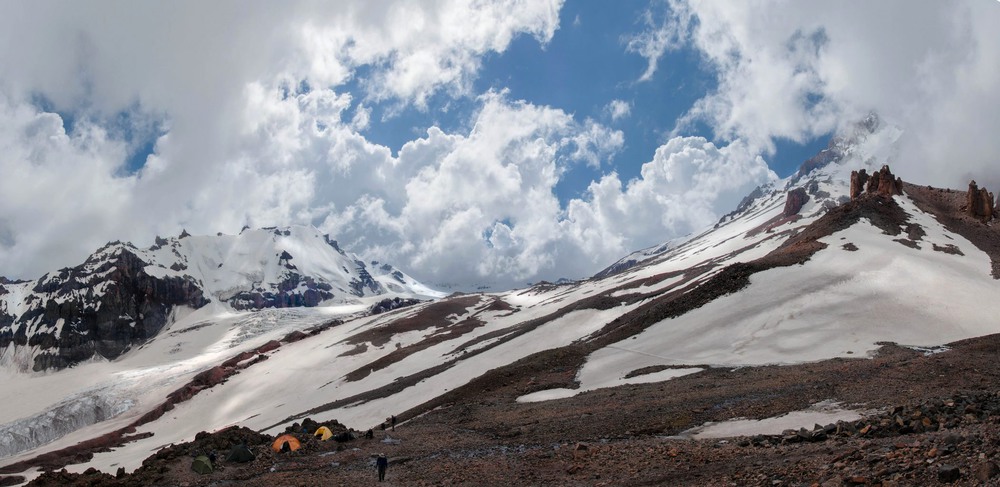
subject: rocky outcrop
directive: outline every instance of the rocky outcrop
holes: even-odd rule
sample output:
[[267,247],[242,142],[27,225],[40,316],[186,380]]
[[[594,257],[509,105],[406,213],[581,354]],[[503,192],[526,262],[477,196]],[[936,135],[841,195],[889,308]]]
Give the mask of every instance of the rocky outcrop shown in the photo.
[[110,360],[116,358],[133,346],[155,336],[166,323],[175,306],[201,307],[208,302],[198,285],[191,278],[171,277],[153,277],[144,271],[147,264],[124,246],[119,244],[117,251],[100,253],[102,257],[93,257],[78,267],[61,269],[56,275],[47,275],[37,281],[32,289],[33,298],[27,300],[28,309],[15,319],[7,313],[0,313],[0,350],[11,344],[39,347],[32,367],[35,371],[68,367],[97,355]]
[[868,180],[868,175],[865,169],[852,171],[850,179],[850,198],[852,201],[858,198],[864,191],[865,185]]
[[877,194],[889,197],[902,194],[902,182],[901,178],[894,176],[891,171],[888,165],[883,165],[881,169],[874,172],[869,176],[864,168],[858,171],[852,171],[851,176],[850,194],[851,200],[855,200],[864,193]]
[[317,282],[313,277],[303,276],[296,272],[288,272],[284,280],[277,284],[276,289],[266,290],[259,288],[249,291],[242,291],[228,300],[229,304],[238,310],[248,310],[268,308],[317,307],[322,301],[333,298],[332,286],[324,282]]
[[[32,281],[0,280],[0,360],[23,371],[67,367],[92,358],[115,359],[130,348],[153,337],[169,322],[171,314],[178,305],[197,309],[212,299],[240,310],[318,306],[331,301],[346,302],[391,292],[420,294],[409,277],[387,264],[368,266],[355,255],[342,251],[335,241],[311,228],[297,227],[269,228],[228,236],[187,238],[187,232],[176,238],[157,237],[153,246],[142,249],[128,243],[112,242],[98,250],[79,266],[59,270]],[[11,346],[28,348],[5,355]],[[298,249],[309,249],[310,256],[298,255]]]
[[902,183],[901,179],[894,176],[887,165],[883,165],[881,169],[872,174],[867,183],[866,188],[868,193],[874,193],[889,196],[898,195],[902,194]]
[[394,297],[395,298],[381,300],[369,309],[370,314],[379,314],[391,311],[397,309],[414,305],[421,303],[418,299]]
[[785,205],[783,212],[783,216],[788,217],[798,214],[803,206],[808,201],[809,197],[805,189],[800,187],[787,192]]
[[966,197],[965,211],[970,216],[979,219],[984,222],[991,220],[995,215],[994,195],[985,188],[979,188],[976,181],[970,181]]

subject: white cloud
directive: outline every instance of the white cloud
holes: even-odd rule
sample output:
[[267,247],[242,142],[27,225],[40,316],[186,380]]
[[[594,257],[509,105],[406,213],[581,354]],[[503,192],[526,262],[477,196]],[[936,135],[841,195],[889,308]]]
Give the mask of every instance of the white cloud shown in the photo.
[[[167,5],[97,1],[85,5],[43,1],[0,7],[0,179],[7,202],[0,209],[0,273],[23,277],[36,276],[54,267],[76,263],[110,238],[149,242],[154,234],[176,234],[182,227],[194,232],[238,231],[243,224],[259,225],[316,222],[351,207],[365,208],[365,217],[396,215],[405,206],[405,182],[434,161],[399,161],[388,148],[370,142],[358,133],[370,124],[370,108],[363,98],[420,106],[437,93],[466,95],[484,54],[503,51],[517,35],[528,35],[545,44],[555,33],[562,1],[497,0],[492,2],[457,0],[418,3],[358,0],[323,4],[311,2],[177,2]],[[143,169],[131,175],[123,166],[134,143],[113,127],[121,112],[130,114],[129,123],[159,124],[163,131]],[[37,102],[74,118],[74,128],[67,134],[61,118],[37,107]],[[343,84],[358,78],[365,91],[348,95]],[[577,150],[567,130],[559,147]],[[601,150],[597,143],[580,148],[582,155]],[[393,232],[391,218],[385,217],[386,234]],[[447,140],[455,136],[442,134],[433,140]]]
[[[1000,183],[1000,176],[994,175],[1000,144],[994,134],[1000,131],[1000,119],[995,113],[1000,104],[1000,32],[1000,7],[992,2],[874,2],[850,4],[817,1],[791,2],[763,1],[728,3],[694,1],[669,5],[674,17],[645,31],[637,39],[678,39],[676,25],[692,25],[689,42],[716,72],[719,88],[698,101],[674,133],[684,133],[685,122],[706,121],[721,140],[743,139],[770,152],[775,138],[803,141],[844,127],[873,110],[905,131],[896,164],[902,176],[919,183],[960,186],[973,177]],[[660,59],[667,50],[649,49],[650,55]]]
[[610,102],[605,108],[605,110],[611,118],[612,122],[628,117],[631,111],[631,104],[623,100],[615,99]]
[[[817,16],[796,4],[782,4],[788,15],[770,15],[771,3],[730,5],[667,3],[678,18],[649,13],[649,32],[627,47],[650,60],[644,79],[652,79],[663,53],[688,40],[719,73],[719,89],[693,106],[688,118],[709,121],[722,142],[676,136],[659,148],[635,180],[624,181],[613,172],[592,183],[584,196],[561,205],[555,191],[575,164],[601,169],[623,149],[625,134],[588,118],[580,120],[560,109],[509,99],[507,92],[489,92],[474,99],[479,109],[457,129],[426,128],[426,135],[404,144],[397,154],[358,132],[370,130],[372,105],[425,106],[439,96],[468,96],[484,55],[505,50],[517,34],[548,42],[556,32],[561,1],[450,1],[419,3],[357,0],[333,4],[212,2],[208,4],[171,4],[34,2],[0,9],[0,192],[0,273],[31,278],[53,268],[75,264],[108,239],[150,243],[154,234],[236,232],[244,225],[312,223],[333,234],[348,248],[396,264],[430,283],[513,285],[544,278],[582,277],[629,252],[711,224],[756,185],[775,178],[759,155],[777,136],[802,140],[835,128],[874,108],[906,129],[900,159],[930,176],[943,159],[968,172],[989,168],[996,153],[998,56],[995,12],[979,5],[921,4],[900,23],[890,7],[865,5],[861,20],[834,9]],[[126,170],[126,160],[136,144],[115,123],[122,113],[145,134],[160,126],[154,153],[137,173]],[[630,115],[616,101],[606,108],[612,121]],[[73,122],[39,108],[41,98]]]
[[626,50],[638,54],[647,60],[647,68],[639,78],[640,82],[651,80],[657,70],[660,59],[668,52],[680,48],[687,41],[692,20],[690,11],[681,0],[657,0],[654,6],[646,10],[641,17],[646,29],[627,39]]
[[693,232],[714,223],[719,215],[734,209],[740,199],[759,185],[777,178],[757,152],[740,141],[721,148],[701,137],[675,137],[657,149],[653,160],[643,165],[640,178],[623,183],[616,174],[608,175],[590,185],[587,198],[570,201],[567,212],[569,218],[562,224],[576,246],[586,255],[599,256],[605,259]]
[[[521,284],[543,272],[579,272],[574,264],[560,261],[560,247],[568,243],[560,227],[563,211],[553,189],[570,164],[603,159],[621,147],[623,135],[590,121],[578,122],[561,110],[506,100],[505,94],[491,92],[480,97],[481,107],[469,134],[446,134],[433,127],[426,137],[408,143],[401,149],[397,159],[387,163],[382,170],[393,175],[386,179],[402,183],[402,191],[392,192],[403,199],[394,201],[392,193],[363,199],[327,219],[321,227],[345,239],[346,247],[377,249],[390,261],[407,262],[414,273],[433,283],[476,282],[505,286]],[[408,242],[407,247],[393,248],[398,241]]]

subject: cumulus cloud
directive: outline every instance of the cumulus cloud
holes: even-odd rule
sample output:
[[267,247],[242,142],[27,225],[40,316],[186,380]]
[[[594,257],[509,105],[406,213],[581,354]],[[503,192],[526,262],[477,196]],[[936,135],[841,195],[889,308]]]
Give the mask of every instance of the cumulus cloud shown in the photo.
[[[570,165],[606,159],[622,146],[623,135],[591,121],[578,122],[564,111],[506,99],[506,93],[490,92],[480,97],[481,107],[468,134],[447,134],[433,127],[425,137],[405,144],[395,160],[386,161],[385,173],[394,173],[387,181],[400,181],[402,191],[386,191],[382,195],[363,198],[344,210],[329,216],[320,227],[346,239],[347,247],[372,247],[394,261],[407,262],[433,282],[456,284],[455,279],[471,279],[484,284],[506,286],[523,283],[544,271],[580,272],[569,262],[560,262],[560,248],[567,240],[559,225],[564,213],[553,189]],[[393,248],[399,240],[409,243],[405,247]]]
[[[560,203],[555,190],[577,164],[602,173],[625,146],[626,134],[592,119],[511,98],[506,90],[470,93],[484,56],[505,50],[519,34],[545,45],[557,32],[561,2],[525,0],[413,2],[357,1],[336,4],[215,2],[206,5],[33,2],[0,11],[0,192],[0,274],[25,278],[78,262],[106,241],[120,239],[148,245],[156,234],[236,232],[244,225],[315,224],[367,258],[386,259],[431,284],[515,286],[532,280],[587,276],[626,253],[709,225],[756,185],[776,178],[762,158],[777,136],[800,141],[834,129],[873,109],[905,129],[899,158],[929,176],[944,158],[970,173],[987,166],[995,150],[996,117],[998,70],[994,12],[980,5],[919,5],[901,31],[890,7],[868,6],[862,22],[833,10],[819,16],[796,4],[783,4],[785,15],[770,15],[770,2],[722,9],[712,4],[661,3],[641,20],[647,30],[625,46],[650,60],[644,79],[653,80],[663,54],[683,44],[696,47],[719,77],[719,88],[693,106],[685,120],[708,122],[716,131],[716,141],[683,135],[683,126],[652,155],[637,178],[625,181],[612,171],[592,182],[581,197]],[[371,107],[429,107],[438,98],[461,97],[474,105],[474,113],[447,130],[432,125],[396,152],[364,136],[374,123]],[[615,99],[601,119],[622,120],[633,106]],[[139,168],[128,162],[139,146],[152,142],[155,150]]]
[[624,183],[613,173],[589,185],[587,198],[570,201],[567,219],[562,225],[576,245],[585,255],[600,256],[621,255],[625,251],[653,245],[664,241],[666,237],[681,236],[701,229],[715,222],[718,216],[735,208],[741,198],[757,186],[777,179],[758,152],[744,143],[736,142],[721,148],[701,137],[675,137],[657,149],[653,159],[642,166],[641,177]]
[[[720,140],[745,140],[772,153],[775,138],[800,142],[844,128],[872,110],[904,131],[895,163],[903,177],[920,183],[960,186],[973,177],[1000,182],[994,174],[1000,145],[994,135],[1000,128],[994,108],[1000,106],[1000,65],[995,61],[1000,58],[1000,5],[995,2],[919,3],[901,1],[858,3],[844,9],[842,4],[818,1],[796,2],[763,1],[727,3],[693,1],[672,3],[659,9],[668,19],[658,25],[653,23],[633,41],[639,46],[658,45],[654,39],[685,39],[676,26],[690,26],[686,44],[698,50],[718,78],[718,89],[696,102],[674,133],[684,133],[689,122],[707,122]],[[651,71],[667,50],[648,48]]]
[[[121,238],[143,243],[156,233],[236,231],[243,224],[257,225],[319,222],[332,213],[382,197],[386,213],[402,209],[405,180],[420,170],[392,158],[390,149],[370,142],[358,133],[371,124],[370,100],[422,107],[436,93],[465,97],[485,53],[503,51],[517,35],[527,35],[544,44],[555,34],[562,1],[497,0],[490,2],[455,0],[420,3],[358,0],[326,5],[309,2],[225,2],[162,5],[95,1],[86,5],[43,1],[0,8],[0,169],[6,202],[0,210],[0,268],[7,275],[32,277],[54,267],[76,263],[106,240]],[[146,142],[155,142],[155,150],[140,168],[127,167],[128,157]],[[604,149],[566,141],[556,141],[587,156]],[[350,94],[343,86],[354,79],[363,90]]]

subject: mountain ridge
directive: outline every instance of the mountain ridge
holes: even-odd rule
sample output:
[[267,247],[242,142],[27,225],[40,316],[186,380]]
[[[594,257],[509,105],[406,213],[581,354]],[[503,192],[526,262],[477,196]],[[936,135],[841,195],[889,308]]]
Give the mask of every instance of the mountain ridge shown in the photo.
[[238,235],[190,236],[186,231],[176,238],[156,238],[152,247],[140,248],[128,242],[110,242],[90,255],[82,264],[53,271],[31,281],[6,281],[0,285],[0,361],[18,352],[9,348],[26,347],[32,350],[32,371],[65,368],[97,356],[111,360],[156,335],[171,319],[173,311],[183,308],[195,310],[212,303],[236,311],[352,303],[373,296],[412,298],[440,295],[388,264],[362,261],[359,257],[342,250],[336,242],[312,227],[245,229]]

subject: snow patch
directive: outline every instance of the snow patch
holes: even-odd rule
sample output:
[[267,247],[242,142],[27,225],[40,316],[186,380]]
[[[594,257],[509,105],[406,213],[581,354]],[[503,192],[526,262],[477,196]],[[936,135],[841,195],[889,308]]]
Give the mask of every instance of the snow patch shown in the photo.
[[824,425],[835,423],[839,421],[855,421],[862,418],[864,412],[842,408],[840,403],[827,400],[813,404],[809,408],[799,411],[790,412],[779,416],[757,420],[739,418],[723,422],[711,422],[685,431],[674,437],[680,439],[705,439],[724,438],[740,436],[771,435],[781,434],[784,430],[793,429],[797,430],[803,427],[810,428],[816,424]]

